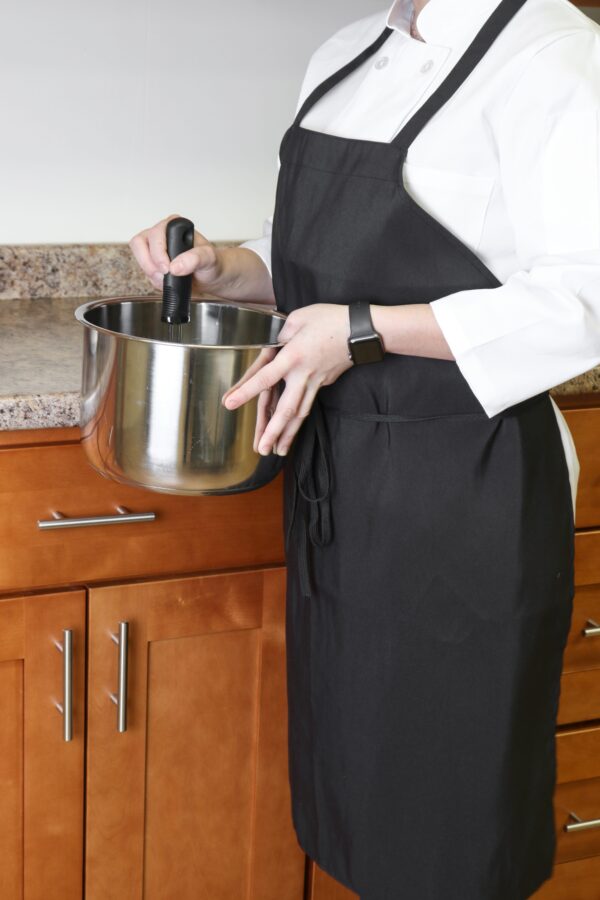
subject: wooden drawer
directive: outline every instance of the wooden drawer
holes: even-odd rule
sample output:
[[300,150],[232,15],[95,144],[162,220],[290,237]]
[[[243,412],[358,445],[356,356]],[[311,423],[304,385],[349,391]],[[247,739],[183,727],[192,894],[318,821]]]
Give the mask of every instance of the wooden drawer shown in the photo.
[[557,722],[560,725],[578,722],[584,722],[600,718],[600,669],[592,669],[562,675]]
[[574,599],[572,623],[564,655],[563,672],[557,720],[560,725],[600,718],[600,636],[584,636],[583,631],[589,619],[600,622],[600,545],[600,530],[576,533],[575,544],[575,578],[577,587]]
[[[574,813],[583,821],[600,821],[600,727],[569,730],[558,734],[556,738],[557,756],[557,783],[554,798],[555,821],[557,838],[555,862],[559,864],[578,859],[600,855],[600,826],[578,831],[566,831],[564,827],[577,821],[569,814]],[[600,881],[597,888],[600,897]]]
[[575,537],[575,581],[578,586],[593,585],[600,585],[600,530],[589,530],[591,531],[578,532]]
[[556,865],[551,879],[544,884],[533,896],[536,900],[600,900],[600,856]]
[[[281,475],[263,489],[229,496],[181,497],[122,486],[97,474],[89,465],[78,442],[53,445],[0,449],[0,592],[86,582],[178,574],[283,562],[283,531],[281,509]],[[37,526],[38,519],[51,519],[53,510],[70,517],[115,514],[119,505],[133,512],[155,511],[155,522],[40,531]]]
[[600,432],[600,407],[578,409],[566,409],[562,411],[574,439],[580,464],[580,471],[576,509],[576,527],[581,528],[600,526],[600,453],[598,447]]
[[583,821],[600,821],[600,777],[597,778],[561,784],[556,787],[554,804],[557,835],[557,847],[555,859],[557,863],[593,856],[600,855],[600,826],[580,831],[567,832],[564,827],[575,822],[570,813],[574,813]]
[[[574,598],[572,623],[565,650],[563,672],[574,672],[594,668],[600,668],[600,585],[578,587]],[[596,625],[598,633],[594,633]],[[585,631],[589,632],[586,636]]]
[[557,784],[584,780],[600,778],[600,726],[567,729],[557,732],[556,739],[557,767]]
[[585,721],[600,718],[600,634],[584,635],[584,629],[593,629],[593,623],[600,623],[600,585],[578,587],[574,598],[572,624],[565,649],[559,706],[557,720],[559,724]]

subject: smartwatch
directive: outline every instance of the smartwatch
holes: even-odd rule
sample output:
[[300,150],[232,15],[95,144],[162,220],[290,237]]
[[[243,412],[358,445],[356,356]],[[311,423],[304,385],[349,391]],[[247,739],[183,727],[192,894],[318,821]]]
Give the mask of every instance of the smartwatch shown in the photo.
[[350,335],[347,342],[349,357],[355,364],[361,364],[381,361],[384,357],[385,351],[382,339],[379,333],[375,331],[371,317],[369,301],[359,300],[349,304]]

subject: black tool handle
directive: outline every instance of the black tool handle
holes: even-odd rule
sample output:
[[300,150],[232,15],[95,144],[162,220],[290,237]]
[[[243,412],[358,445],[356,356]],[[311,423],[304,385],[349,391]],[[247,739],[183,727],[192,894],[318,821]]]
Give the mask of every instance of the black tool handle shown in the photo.
[[[192,275],[178,276],[168,273],[164,276],[163,283],[162,321],[171,324],[187,323],[190,319],[190,302],[192,283]],[[168,221],[166,229],[167,256],[172,260],[180,254],[192,248],[194,244],[194,224],[186,218],[180,217]]]

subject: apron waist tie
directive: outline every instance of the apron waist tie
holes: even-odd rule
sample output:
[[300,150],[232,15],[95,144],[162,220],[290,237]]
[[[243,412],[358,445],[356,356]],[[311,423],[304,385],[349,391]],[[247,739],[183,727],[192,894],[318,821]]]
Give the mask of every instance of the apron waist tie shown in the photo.
[[[310,544],[319,547],[329,544],[332,539],[332,522],[330,501],[331,477],[331,452],[323,408],[339,414],[365,421],[409,422],[449,418],[465,418],[474,417],[488,420],[485,412],[423,416],[418,417],[387,414],[361,414],[324,406],[318,393],[310,412],[295,438],[290,461],[293,465],[291,511],[284,544],[289,548],[300,506],[299,526],[296,530],[299,578],[303,596],[311,598],[310,553]],[[526,407],[547,399],[548,392],[544,391],[500,413],[499,417],[516,414]]]
[[310,598],[311,590],[309,542],[316,546],[328,545],[332,538],[332,527],[330,497],[331,478],[330,447],[321,403],[318,394],[312,408],[296,437],[293,453],[293,483],[292,510],[286,536],[286,546],[290,547],[290,540],[294,530],[299,498],[303,501],[301,506],[297,539],[299,577],[303,596]]

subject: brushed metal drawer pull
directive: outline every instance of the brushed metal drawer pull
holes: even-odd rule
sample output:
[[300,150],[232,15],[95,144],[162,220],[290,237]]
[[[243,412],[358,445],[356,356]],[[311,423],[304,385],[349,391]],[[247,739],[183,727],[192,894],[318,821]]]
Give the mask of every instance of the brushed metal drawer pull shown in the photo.
[[52,641],[56,647],[63,655],[63,703],[55,702],[55,706],[63,716],[63,737],[64,741],[71,741],[73,736],[73,633],[71,629],[63,629],[63,643],[56,640]]
[[582,634],[587,637],[600,636],[600,624],[593,620],[588,618],[586,621],[586,624],[592,627],[587,627],[582,630]]
[[118,685],[117,694],[109,693],[110,698],[117,707],[117,729],[119,733],[124,733],[127,729],[127,702],[128,698],[127,687],[128,665],[128,650],[129,624],[126,620],[119,622],[119,630],[118,634],[110,634],[111,639],[118,645],[119,649],[118,676]]
[[138,513],[132,513],[127,509],[118,505],[116,515],[80,517],[67,517],[58,512],[52,512],[53,519],[47,520],[38,520],[38,528],[44,530],[81,527],[103,525],[110,525],[126,523],[135,523],[156,521],[156,513],[152,512]]
[[600,818],[588,820],[583,820],[573,812],[568,813],[575,821],[564,826],[564,831],[571,832],[600,828]]

